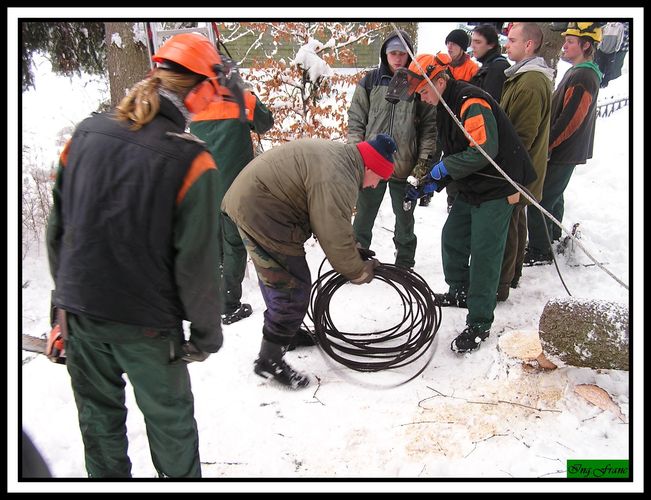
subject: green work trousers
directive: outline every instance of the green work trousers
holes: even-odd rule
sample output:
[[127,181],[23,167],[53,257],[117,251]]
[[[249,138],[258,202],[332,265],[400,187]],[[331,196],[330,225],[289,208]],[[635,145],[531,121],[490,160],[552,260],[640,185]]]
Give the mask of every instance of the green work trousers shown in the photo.
[[461,196],[457,196],[442,230],[442,260],[445,279],[452,294],[457,290],[466,290],[468,311],[466,322],[469,326],[476,326],[483,329],[489,329],[492,325],[496,303],[496,294],[499,281],[506,239],[513,206],[504,198],[484,202],[479,206],[468,204]]
[[414,259],[417,245],[417,238],[414,232],[414,211],[417,203],[413,203],[409,212],[402,209],[405,196],[406,182],[391,179],[387,181],[381,180],[376,188],[365,188],[360,191],[356,205],[357,211],[353,225],[356,240],[365,248],[370,249],[373,227],[388,184],[395,220],[395,224],[393,241],[396,249],[395,265],[407,268],[413,268],[415,263]]
[[[85,462],[88,475],[93,478],[131,478],[131,463],[127,453],[128,445],[126,422],[127,410],[125,403],[125,382],[123,375],[127,375],[132,386],[137,404],[144,416],[151,455],[156,470],[161,477],[201,477],[197,426],[194,417],[194,402],[187,365],[185,361],[171,362],[181,351],[182,331],[157,331],[131,326],[108,323],[68,313],[69,336],[65,344],[66,362],[78,411],[79,424],[85,449]],[[130,342],[113,343],[100,340],[101,334],[107,332],[109,325],[115,325],[116,336],[124,338],[126,330],[131,329],[133,334]]]
[[247,259],[247,252],[236,225],[228,216],[221,214],[223,242],[222,279],[222,290],[223,306],[222,311],[225,313],[230,313],[238,309],[241,304],[242,290],[242,283],[245,275]]

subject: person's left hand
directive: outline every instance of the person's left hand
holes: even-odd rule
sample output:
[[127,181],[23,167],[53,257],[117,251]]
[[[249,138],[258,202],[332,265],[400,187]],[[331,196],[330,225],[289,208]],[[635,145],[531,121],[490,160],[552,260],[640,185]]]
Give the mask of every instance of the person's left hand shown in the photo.
[[448,174],[448,172],[442,160],[435,165],[429,173],[429,177],[435,181],[439,181]]

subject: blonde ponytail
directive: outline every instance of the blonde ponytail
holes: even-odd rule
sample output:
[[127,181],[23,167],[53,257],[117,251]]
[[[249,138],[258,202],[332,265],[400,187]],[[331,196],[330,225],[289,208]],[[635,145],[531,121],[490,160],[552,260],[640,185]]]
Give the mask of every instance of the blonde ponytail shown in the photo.
[[160,108],[159,92],[160,86],[179,96],[182,100],[187,94],[203,77],[196,74],[184,74],[162,69],[155,69],[148,77],[137,83],[121,101],[116,108],[116,118],[121,121],[127,121],[132,123],[131,130],[137,130],[152,121],[158,113]]

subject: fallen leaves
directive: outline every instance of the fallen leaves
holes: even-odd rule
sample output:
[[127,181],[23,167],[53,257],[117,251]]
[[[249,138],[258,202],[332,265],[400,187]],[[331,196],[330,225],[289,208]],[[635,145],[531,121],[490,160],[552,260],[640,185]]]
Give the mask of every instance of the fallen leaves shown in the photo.
[[620,407],[614,402],[609,393],[600,387],[592,384],[578,384],[574,389],[575,393],[590,403],[605,411],[611,412],[623,422],[626,423],[626,418],[622,413]]

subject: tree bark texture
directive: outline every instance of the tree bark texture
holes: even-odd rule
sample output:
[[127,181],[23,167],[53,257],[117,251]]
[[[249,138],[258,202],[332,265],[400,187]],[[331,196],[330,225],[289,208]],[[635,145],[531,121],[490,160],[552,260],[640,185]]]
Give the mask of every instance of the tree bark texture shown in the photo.
[[109,78],[111,101],[111,107],[115,107],[128,92],[130,88],[144,78],[150,69],[149,57],[146,47],[134,39],[134,23],[105,22],[107,54],[107,66]]
[[545,306],[539,322],[539,335],[544,352],[559,359],[568,365],[598,369],[608,369],[629,370],[629,314],[627,306],[612,302],[569,298],[550,300]]

